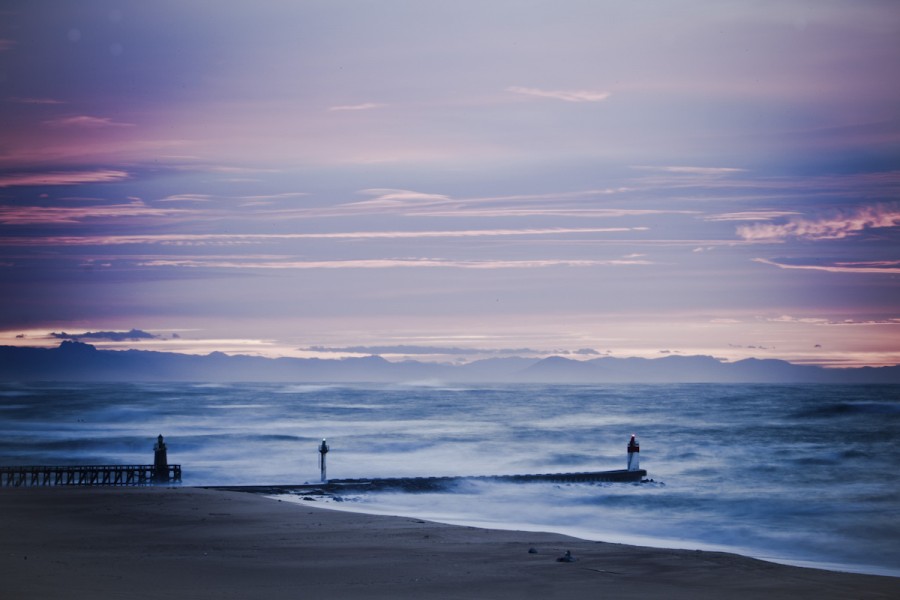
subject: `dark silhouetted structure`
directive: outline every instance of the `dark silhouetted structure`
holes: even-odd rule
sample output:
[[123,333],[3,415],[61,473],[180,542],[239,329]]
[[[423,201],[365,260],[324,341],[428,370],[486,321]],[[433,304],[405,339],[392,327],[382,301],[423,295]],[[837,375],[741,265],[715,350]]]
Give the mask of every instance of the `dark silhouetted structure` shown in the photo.
[[154,447],[154,465],[90,465],[68,466],[30,466],[0,467],[0,487],[55,486],[138,486],[143,485],[180,483],[182,478],[181,465],[167,465],[167,454],[163,436],[160,434]]
[[160,434],[154,447],[154,475],[153,477],[154,483],[167,483],[169,480],[169,475],[166,444],[162,435]]
[[347,490],[368,490],[397,489],[405,491],[428,491],[439,490],[457,482],[478,480],[515,483],[549,482],[554,483],[625,482],[641,482],[647,471],[639,468],[639,445],[634,434],[627,445],[627,468],[621,470],[563,473],[478,476],[411,477],[358,479],[339,479],[327,480],[325,474],[325,453],[329,450],[324,439],[320,448],[320,467],[322,471],[322,482],[326,486],[318,486],[326,491]]
[[329,447],[327,444],[325,439],[323,438],[321,445],[319,447],[319,455],[320,453],[319,461],[321,480],[323,483],[327,482],[326,461],[326,455],[329,451]]

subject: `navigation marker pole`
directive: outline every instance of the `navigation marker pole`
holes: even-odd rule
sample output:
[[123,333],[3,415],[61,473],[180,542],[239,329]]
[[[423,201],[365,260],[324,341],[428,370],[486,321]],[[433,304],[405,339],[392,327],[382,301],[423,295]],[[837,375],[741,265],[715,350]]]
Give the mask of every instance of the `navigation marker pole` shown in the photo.
[[627,471],[635,471],[639,470],[639,445],[634,434],[633,433],[627,447]]
[[320,454],[319,463],[321,475],[321,483],[327,483],[326,466],[326,455],[329,450],[329,446],[328,446],[324,437],[318,450]]

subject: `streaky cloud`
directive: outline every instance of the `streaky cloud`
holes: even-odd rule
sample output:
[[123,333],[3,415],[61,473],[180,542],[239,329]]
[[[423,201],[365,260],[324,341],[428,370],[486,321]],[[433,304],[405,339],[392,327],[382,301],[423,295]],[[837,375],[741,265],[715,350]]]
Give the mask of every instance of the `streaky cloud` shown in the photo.
[[747,171],[746,169],[730,167],[715,167],[693,166],[648,166],[638,165],[630,167],[639,170],[664,172],[668,173],[692,175],[713,176],[728,175]]
[[567,102],[579,103],[588,102],[599,102],[608,99],[612,94],[607,91],[581,90],[546,90],[535,88],[515,86],[506,87],[506,91],[521,95],[543,98],[555,99]]
[[[565,192],[457,198],[442,194],[399,189],[386,189],[378,188],[359,190],[360,194],[375,196],[371,199],[338,205],[334,207],[321,209],[305,209],[301,214],[307,216],[338,216],[354,214],[369,214],[373,212],[394,211],[409,216],[448,217],[470,216],[477,217],[520,217],[543,216],[606,217],[636,216],[668,214],[697,214],[696,210],[619,208],[602,208],[584,204],[595,198],[629,192],[630,188],[619,187]],[[550,206],[546,201],[554,201]]]
[[67,102],[53,98],[31,97],[11,97],[7,101],[19,104],[40,105],[59,105],[64,104]]
[[[373,238],[398,239],[418,237],[417,232],[352,232],[345,233],[249,234],[137,234],[133,235],[31,236],[0,237],[0,246],[13,247],[65,246],[109,246],[135,244],[187,245],[237,245],[296,239],[362,239]],[[715,247],[734,247],[744,245],[757,245],[765,242],[728,239],[617,239],[596,238],[589,240],[578,240],[578,244],[605,245],[626,245],[630,247],[700,247],[704,250],[710,250]],[[538,230],[508,230],[512,233],[503,234],[501,230],[473,230],[479,232],[466,235],[461,231],[435,232],[429,237],[466,237],[516,235],[541,235]],[[647,227],[624,227],[620,228],[595,228],[551,229],[546,234],[641,232],[649,231]],[[184,209],[169,209],[166,213],[197,214]]]
[[[42,244],[77,246],[101,245],[156,244],[216,244],[251,243],[286,240],[311,239],[398,239],[535,236],[642,231],[646,228],[612,227],[559,228],[405,231],[371,231],[316,233],[258,234],[155,234],[80,236],[19,237],[4,240],[0,239],[0,245],[37,246]],[[11,222],[58,222],[63,219],[68,222],[92,216],[121,216],[195,214],[184,209],[155,209],[136,202],[131,204],[80,208],[42,208],[32,207],[17,209],[0,207],[0,223],[7,219]]]
[[[76,223],[89,219],[110,218],[148,217],[153,216],[158,217],[179,214],[185,214],[189,211],[181,209],[168,209],[156,208],[148,206],[141,201],[134,201],[126,204],[103,205],[82,207],[42,207],[30,206],[26,207],[0,206],[0,223],[7,225],[42,224],[67,224]],[[26,243],[22,245],[40,245],[34,244]]]
[[105,169],[87,171],[58,171],[11,174],[0,174],[0,188],[19,186],[40,186],[71,185],[120,181],[130,176],[126,171]]
[[230,165],[205,165],[200,167],[190,166],[182,166],[181,170],[203,170],[216,173],[235,174],[271,174],[282,173],[281,169],[273,168],[253,167],[249,167]]
[[[850,319],[836,320],[817,317],[798,317],[790,315],[779,315],[781,316],[765,319],[769,322],[780,323],[797,323],[813,325],[833,326],[886,325],[900,325],[900,318],[870,319],[864,320]],[[894,261],[895,264],[900,263],[900,261]]]
[[808,219],[793,219],[783,224],[758,223],[753,225],[741,226],[737,228],[737,235],[745,240],[779,242],[791,238],[814,240],[832,240],[848,238],[868,229],[894,227],[900,224],[900,209],[898,205],[879,204],[861,207],[834,215],[814,220]]
[[247,195],[236,197],[240,200],[249,201],[263,201],[280,200],[296,198],[308,196],[308,193],[304,192],[282,192],[284,193],[270,194]]
[[527,348],[508,348],[504,349],[490,348],[465,348],[454,346],[426,346],[418,345],[398,344],[396,345],[359,346],[334,347],[324,346],[312,346],[303,350],[312,352],[341,354],[346,353],[374,355],[456,355],[461,356],[476,355],[545,355],[549,352]]
[[631,188],[620,186],[613,188],[607,188],[583,190],[567,192],[557,192],[537,194],[524,194],[467,198],[463,201],[472,203],[483,202],[526,201],[532,201],[585,198],[610,195],[631,191]]
[[383,107],[383,104],[375,103],[360,103],[362,104],[332,106],[327,109],[332,112],[341,111],[362,111],[374,109]]
[[79,115],[77,116],[67,117],[43,121],[43,124],[52,127],[69,127],[92,128],[119,127],[133,127],[135,124],[115,121],[111,118],[105,117],[97,117],[86,115]]
[[565,228],[564,227],[552,228],[500,229],[470,230],[416,231],[383,231],[367,232],[288,234],[291,238],[334,239],[377,239],[381,238],[392,239],[417,238],[478,237],[546,235],[590,233],[603,233],[631,231],[636,228],[621,227]]
[[410,205],[420,206],[431,203],[443,203],[452,200],[448,195],[428,193],[409,190],[372,188],[361,190],[360,194],[375,196],[371,199],[350,203],[343,206],[358,207],[394,208]]
[[237,269],[274,269],[278,270],[293,269],[375,269],[398,268],[447,268],[485,270],[500,269],[528,269],[554,267],[584,267],[648,265],[655,263],[644,260],[592,260],[570,259],[514,260],[456,260],[421,258],[409,259],[367,259],[320,261],[270,260],[259,261],[253,260],[204,258],[202,259],[157,259],[138,262],[138,266],[148,267],[199,268]]
[[873,261],[857,263],[853,262],[841,262],[830,265],[816,265],[788,264],[767,259],[761,258],[754,258],[753,261],[763,264],[774,266],[782,269],[795,270],[807,270],[822,271],[834,273],[865,274],[892,275],[900,274],[900,261]]
[[744,211],[704,216],[703,221],[717,222],[722,221],[762,221],[773,220],[779,218],[796,216],[802,214],[796,211],[784,210],[750,210]]
[[161,202],[209,202],[213,197],[209,194],[185,193],[181,194],[177,194],[168,196],[159,200]]
[[780,323],[793,323],[816,324],[820,324],[827,323],[829,320],[818,317],[797,317],[789,315],[781,315],[777,317],[768,318],[766,321]]
[[[484,217],[520,217],[543,216],[593,217],[608,218],[631,216],[662,215],[682,214],[686,215],[697,214],[698,211],[688,210],[644,209],[559,207],[547,208],[505,207],[497,207],[493,208],[464,208],[459,210],[445,209],[420,210],[416,211],[412,210],[405,212],[410,216],[422,216],[445,217],[459,216],[463,213],[467,216]],[[632,230],[646,230],[646,228],[636,228]]]
[[232,196],[223,196],[210,194],[194,193],[185,193],[173,194],[159,199],[160,202],[208,202],[214,199],[221,200],[228,200],[260,204],[278,200],[283,200],[297,198],[309,195],[304,192],[285,192],[274,194],[263,194]]

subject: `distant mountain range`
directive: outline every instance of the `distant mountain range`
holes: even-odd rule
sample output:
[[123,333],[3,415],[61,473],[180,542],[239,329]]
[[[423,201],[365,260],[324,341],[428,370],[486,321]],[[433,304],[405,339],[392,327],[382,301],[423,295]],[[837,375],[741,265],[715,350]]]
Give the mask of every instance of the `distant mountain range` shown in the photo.
[[65,341],[53,349],[0,346],[0,381],[53,381],[108,382],[140,381],[398,383],[436,382],[457,383],[552,383],[556,384],[651,383],[900,383],[900,366],[835,369],[797,365],[785,361],[749,359],[727,363],[708,356],[669,356],[657,359],[605,357],[581,361],[555,356],[542,359],[520,358],[497,358],[456,365],[412,361],[390,362],[378,356],[338,359],[269,358],[213,353],[203,356],[164,352],[130,350],[124,351],[99,350],[91,345],[74,341]]

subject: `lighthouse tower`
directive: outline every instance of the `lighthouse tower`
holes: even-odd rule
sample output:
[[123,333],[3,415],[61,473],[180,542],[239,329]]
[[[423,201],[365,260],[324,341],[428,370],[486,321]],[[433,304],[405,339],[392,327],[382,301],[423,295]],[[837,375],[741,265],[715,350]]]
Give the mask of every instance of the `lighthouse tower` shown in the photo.
[[636,439],[635,435],[632,435],[627,447],[627,471],[636,471],[640,470],[639,463],[639,453],[640,451],[639,444]]
[[320,454],[319,461],[321,480],[322,484],[327,482],[326,464],[326,455],[329,451],[329,447],[327,444],[325,439],[323,439],[320,446],[318,450]]
[[167,448],[162,435],[160,434],[154,447],[154,467],[153,480],[157,483],[167,483],[169,480],[169,471],[167,457]]

